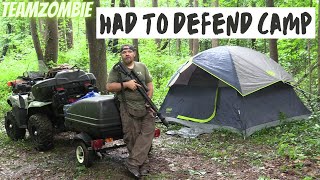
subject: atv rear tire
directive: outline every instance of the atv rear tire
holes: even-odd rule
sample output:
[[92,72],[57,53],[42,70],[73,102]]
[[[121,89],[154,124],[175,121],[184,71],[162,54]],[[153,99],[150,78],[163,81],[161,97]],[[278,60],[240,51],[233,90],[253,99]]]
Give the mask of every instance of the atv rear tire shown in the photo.
[[12,112],[13,111],[8,111],[5,117],[5,126],[6,132],[9,138],[15,141],[22,139],[24,139],[26,133],[26,129],[18,127],[17,121],[15,117]]
[[76,143],[76,147],[75,152],[77,160],[79,164],[83,165],[88,168],[92,166],[94,157],[95,155],[93,150],[88,150],[88,148],[83,141],[79,141]]
[[49,150],[53,148],[53,129],[52,124],[47,115],[43,114],[35,114],[31,116],[30,116],[28,124],[28,129],[31,139],[32,140],[35,147],[38,151],[44,151]]

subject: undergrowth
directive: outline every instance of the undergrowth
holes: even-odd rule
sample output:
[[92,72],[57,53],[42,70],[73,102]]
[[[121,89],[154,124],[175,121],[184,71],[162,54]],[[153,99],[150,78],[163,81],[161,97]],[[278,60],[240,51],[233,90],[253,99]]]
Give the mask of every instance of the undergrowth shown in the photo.
[[[186,139],[182,140],[176,144],[172,144],[173,151],[183,153],[186,151],[191,151],[202,154],[209,159],[224,166],[229,166],[236,165],[237,163],[250,165],[259,167],[270,161],[276,161],[280,159],[286,162],[280,167],[280,171],[285,172],[289,170],[294,170],[296,174],[300,174],[300,178],[311,178],[308,176],[304,176],[301,170],[306,166],[305,162],[312,162],[316,164],[320,164],[320,127],[319,114],[314,114],[309,118],[311,119],[292,122],[282,122],[278,127],[267,128],[257,132],[250,136],[245,138],[241,135],[237,133],[233,133],[226,130],[216,130],[208,135],[202,135],[198,138],[192,139]],[[311,177],[312,180],[315,177]]]
[[21,53],[23,53],[23,56],[19,56],[19,59],[15,53],[11,53],[7,56],[5,57],[4,61],[1,62],[0,69],[0,109],[0,117],[3,117],[4,113],[8,111],[9,107],[7,103],[7,99],[11,93],[11,88],[7,86],[7,82],[10,81],[15,80],[18,76],[22,76],[24,72],[29,71],[34,71],[38,70],[38,66],[37,62],[34,57],[36,56],[34,52],[27,49]]

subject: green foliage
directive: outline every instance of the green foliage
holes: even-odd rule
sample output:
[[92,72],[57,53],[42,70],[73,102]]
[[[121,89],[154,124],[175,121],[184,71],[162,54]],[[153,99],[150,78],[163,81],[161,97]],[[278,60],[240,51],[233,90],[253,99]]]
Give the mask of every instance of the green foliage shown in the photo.
[[88,170],[84,165],[80,165],[78,164],[75,169],[75,177],[77,177],[81,176],[81,175],[86,173]]
[[270,178],[268,177],[263,176],[259,176],[258,180],[270,180]]
[[187,60],[186,58],[174,55],[169,55],[164,51],[158,51],[156,45],[152,42],[148,41],[144,41],[142,42],[146,44],[140,46],[140,51],[141,55],[140,56],[141,62],[145,63],[147,66],[153,78],[154,90],[154,95],[153,99],[156,104],[159,105],[161,104],[168,90],[167,84],[174,73],[180,65]]
[[289,144],[281,142],[279,145],[278,150],[279,151],[277,151],[279,155],[287,157],[291,159],[297,159],[298,157],[298,151],[297,147],[289,145]]
[[19,58],[21,59],[17,59],[17,54],[13,53],[11,53],[7,56],[5,58],[3,62],[1,62],[0,71],[0,83],[0,117],[3,117],[6,111],[7,112],[8,111],[10,107],[7,103],[7,99],[11,93],[11,88],[7,86],[7,82],[10,81],[15,80],[18,76],[22,76],[23,72],[30,71],[36,71],[38,67],[37,66],[37,62],[34,57],[36,57],[35,52],[32,51],[28,48],[26,48],[20,53],[25,54]]
[[[239,134],[223,130],[219,130],[215,131],[209,135],[203,135],[195,139],[184,139],[170,145],[174,150],[176,152],[183,153],[187,151],[192,151],[203,155],[214,162],[230,166],[237,163],[249,163],[254,166],[263,166],[267,161],[279,159],[283,159],[287,162],[292,162],[294,166],[283,165],[278,168],[283,172],[293,168],[297,171],[301,171],[306,164],[302,163],[308,160],[316,162],[320,154],[320,133],[319,119],[313,118],[306,121],[289,122],[284,122],[280,125],[276,127],[265,129],[256,133],[245,139]],[[268,177],[262,176],[258,179],[269,179]]]
[[306,177],[304,177],[303,180],[312,180],[313,178],[308,176]]
[[286,157],[290,159],[304,159],[307,157],[314,158],[320,155],[320,142],[319,137],[320,133],[319,118],[312,118],[306,121],[300,121],[292,123],[284,123],[279,126],[275,128],[271,128],[263,130],[253,135],[254,140],[261,143],[267,143],[273,145],[277,148],[277,153],[281,156]]
[[64,63],[79,67],[81,69],[89,71],[89,61],[87,45],[86,39],[80,39],[80,40],[75,42],[74,47],[74,48],[69,50],[69,51],[64,52],[60,52],[59,55],[58,64],[64,64]]
[[278,120],[279,119],[281,123],[286,119],[287,119],[287,117],[285,113],[281,112],[279,114]]

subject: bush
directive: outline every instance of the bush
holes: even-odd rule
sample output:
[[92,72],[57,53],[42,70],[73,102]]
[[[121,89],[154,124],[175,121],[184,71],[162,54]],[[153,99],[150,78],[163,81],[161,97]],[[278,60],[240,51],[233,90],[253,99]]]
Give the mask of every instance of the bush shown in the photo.
[[5,57],[5,60],[1,62],[0,71],[1,72],[0,77],[0,106],[2,107],[0,111],[0,117],[3,117],[5,112],[7,112],[10,108],[8,104],[7,103],[7,99],[11,93],[11,88],[7,86],[7,82],[10,81],[15,80],[18,76],[22,76],[23,72],[30,71],[34,71],[38,69],[37,63],[36,56],[34,52],[30,52],[27,48],[26,51],[22,53],[25,55],[20,58],[21,59],[16,59],[17,55],[18,54],[11,54]]

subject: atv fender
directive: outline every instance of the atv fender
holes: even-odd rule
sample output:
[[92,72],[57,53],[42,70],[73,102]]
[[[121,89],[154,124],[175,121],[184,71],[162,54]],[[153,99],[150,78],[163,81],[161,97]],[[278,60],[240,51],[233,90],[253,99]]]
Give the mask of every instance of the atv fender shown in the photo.
[[92,138],[86,133],[82,132],[74,136],[74,138],[73,138],[75,141],[80,140],[84,142],[87,146],[91,146],[91,142]]
[[27,109],[16,107],[18,106],[13,106],[12,111],[17,123],[17,126],[20,128],[27,128],[27,120],[28,116],[27,113]]
[[51,102],[45,102],[33,101],[29,104],[28,108],[42,107],[48,105],[53,103]]
[[8,100],[8,104],[10,100],[10,104],[13,106],[11,107],[16,107],[24,109],[27,109],[28,103],[28,94],[22,94],[24,95],[17,94],[19,95],[11,95]]
[[12,111],[13,115],[15,118],[17,125],[18,128],[27,128],[27,112],[28,100],[28,96],[27,94],[19,95],[21,94],[17,94],[15,95],[11,95],[8,99],[8,105],[9,103],[12,107]]

